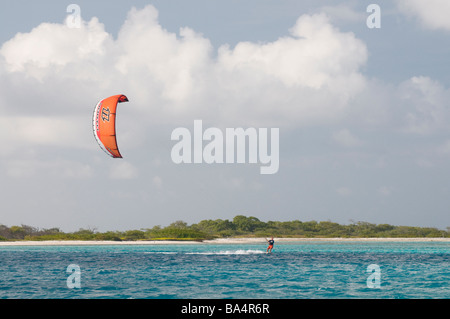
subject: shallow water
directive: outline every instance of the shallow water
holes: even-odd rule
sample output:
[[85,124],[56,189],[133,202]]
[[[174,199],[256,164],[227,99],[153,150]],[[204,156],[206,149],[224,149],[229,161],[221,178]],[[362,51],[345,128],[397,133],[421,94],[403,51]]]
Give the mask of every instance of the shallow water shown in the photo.
[[[0,298],[166,298],[198,299],[207,298],[268,298],[272,299],[351,298],[450,298],[450,244],[442,242],[381,242],[289,242],[276,244],[273,254],[265,254],[265,244],[207,244],[179,245],[59,246],[0,246]],[[80,270],[78,287],[75,280],[76,274],[66,269],[70,265],[77,265]],[[368,272],[369,265],[376,265],[378,272]]]

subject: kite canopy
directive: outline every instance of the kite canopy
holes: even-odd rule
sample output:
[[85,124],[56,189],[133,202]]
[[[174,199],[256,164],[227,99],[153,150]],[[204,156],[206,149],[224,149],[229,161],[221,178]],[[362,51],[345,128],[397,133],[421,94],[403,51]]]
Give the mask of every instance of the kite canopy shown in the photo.
[[95,108],[93,116],[93,129],[95,138],[102,149],[109,155],[114,158],[122,158],[117,145],[115,124],[117,103],[128,102],[128,98],[124,95],[121,94],[108,97],[98,102]]

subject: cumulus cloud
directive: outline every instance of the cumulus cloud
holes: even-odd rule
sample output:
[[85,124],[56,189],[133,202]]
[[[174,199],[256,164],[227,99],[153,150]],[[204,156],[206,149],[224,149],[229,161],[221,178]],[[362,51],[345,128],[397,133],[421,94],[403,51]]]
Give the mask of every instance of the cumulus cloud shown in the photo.
[[210,66],[212,46],[209,40],[204,38],[189,28],[181,28],[178,35],[162,28],[158,21],[158,12],[154,7],[148,6],[141,10],[132,9],[129,13],[127,18],[119,33],[116,44],[119,49],[113,66],[118,72],[118,78],[125,80],[123,84],[137,100],[148,102],[140,104],[142,108],[157,111],[159,115],[172,116],[197,108],[205,93],[205,86],[208,81],[208,76],[212,71]]
[[255,75],[259,73],[270,77],[281,82],[287,87],[301,87],[313,89],[319,89],[326,87],[332,89],[337,78],[356,76],[360,75],[358,69],[365,63],[367,56],[366,47],[361,41],[357,40],[352,33],[341,33],[330,24],[327,17],[323,14],[301,16],[290,30],[291,36],[281,38],[271,43],[261,44],[246,42],[241,42],[232,50],[222,47],[219,53],[219,64],[229,71],[252,71]]
[[439,131],[443,129],[447,129],[450,118],[449,110],[447,106],[450,95],[450,90],[445,88],[438,82],[428,77],[418,76],[410,79],[402,83],[399,87],[398,93],[400,98],[401,107],[403,108],[404,122],[403,129],[408,132],[420,134],[429,134]]
[[[112,39],[111,35],[105,32],[103,24],[100,23],[97,18],[92,18],[91,21],[82,23],[79,28],[70,28],[64,24],[48,23],[43,23],[36,27],[28,33],[18,33],[15,37],[3,44],[0,53],[4,58],[6,70],[9,72],[21,72],[25,73],[29,76],[42,80],[44,76],[57,73],[61,77],[65,76],[78,79],[96,78],[96,67],[105,57],[111,51]],[[66,69],[64,68],[72,65],[72,69]],[[70,70],[74,72],[63,73]]]
[[335,119],[348,107],[348,102],[365,86],[365,80],[360,71],[367,59],[366,45],[351,33],[342,32],[332,26],[324,14],[302,15],[290,30],[290,34],[268,43],[239,42],[233,49],[223,44],[215,54],[210,41],[190,28],[181,28],[178,35],[167,31],[158,23],[158,11],[151,5],[141,10],[131,9],[115,41],[105,30],[103,25],[95,17],[88,22],[82,21],[80,28],[70,28],[63,24],[43,23],[27,33],[20,33],[3,45],[0,51],[5,71],[12,76],[33,78],[46,84],[47,92],[55,89],[75,94],[82,94],[96,101],[103,92],[117,90],[126,91],[141,110],[151,112],[159,122],[170,122],[183,116],[195,114],[213,122],[241,122],[291,124],[307,123],[312,120],[317,121]]
[[[347,113],[352,101],[368,86],[361,70],[367,60],[368,53],[365,44],[350,32],[342,32],[333,26],[325,14],[301,15],[285,35],[271,42],[239,42],[234,47],[224,44],[215,49],[209,40],[191,28],[183,27],[176,33],[167,31],[159,22],[157,9],[150,5],[142,9],[131,9],[116,38],[107,32],[103,24],[95,17],[88,21],[80,20],[80,28],[71,28],[65,23],[42,23],[26,33],[18,33],[0,47],[0,128],[1,156],[16,161],[25,157],[21,153],[25,150],[35,159],[49,150],[65,149],[67,156],[76,156],[76,150],[84,151],[94,150],[97,146],[92,136],[91,119],[93,109],[97,101],[110,95],[124,93],[131,101],[118,110],[119,147],[149,150],[143,144],[150,139],[161,138],[161,133],[156,132],[155,125],[174,127],[191,124],[194,119],[201,119],[209,125],[232,127],[297,127],[338,121]],[[137,177],[139,164],[122,163],[105,175],[117,179],[131,179]],[[87,167],[84,160],[67,172],[61,172],[60,176],[90,176],[98,172]],[[36,161],[28,171],[24,162],[9,163],[11,176],[31,175],[36,171]]]
[[[87,151],[97,147],[91,132],[92,111],[97,101],[109,95],[121,93],[128,95],[130,102],[119,108],[118,125],[127,129],[118,137],[119,146],[139,148],[150,139],[162,138],[160,132],[155,132],[155,125],[174,127],[191,124],[194,119],[201,119],[208,125],[233,127],[244,126],[298,128],[332,123],[340,126],[340,121],[344,119],[347,129],[337,130],[331,135],[335,142],[347,147],[355,147],[364,144],[351,124],[356,116],[368,123],[376,118],[380,121],[392,121],[392,127],[400,123],[405,132],[426,134],[445,127],[449,120],[445,105],[450,91],[431,78],[420,76],[413,77],[394,89],[378,84],[374,87],[362,72],[368,58],[367,46],[351,32],[343,32],[333,26],[326,14],[322,13],[301,15],[286,34],[271,42],[238,42],[234,47],[224,44],[215,49],[210,40],[191,28],[183,27],[176,33],[165,30],[158,20],[158,11],[150,5],[142,9],[131,9],[116,38],[107,32],[103,24],[95,17],[88,21],[81,21],[80,28],[69,28],[66,24],[42,23],[26,33],[19,33],[1,46],[0,53],[0,126],[0,156],[7,157],[24,149],[30,152],[38,152],[46,146]],[[135,178],[138,165],[120,167],[110,178]],[[368,92],[381,101],[368,114]]]
[[218,66],[223,87],[234,100],[226,101],[230,106],[238,105],[240,112],[247,109],[257,116],[274,121],[278,120],[283,124],[303,125],[311,121],[315,122],[339,118],[348,106],[351,99],[365,87],[365,79],[359,70],[367,60],[367,47],[351,33],[344,33],[333,27],[324,14],[302,15],[290,30],[290,35],[269,43],[260,43],[240,42],[232,50],[226,46],[219,47]]
[[[310,181],[325,181],[334,186],[330,195],[349,199],[363,193],[354,190],[369,186],[371,193],[386,196],[395,193],[390,186],[397,175],[388,170],[405,170],[418,165],[395,167],[397,162],[406,160],[413,164],[419,159],[436,164],[431,158],[437,154],[445,160],[450,150],[448,135],[450,89],[430,76],[414,73],[414,65],[408,70],[409,78],[399,84],[383,79],[372,79],[366,73],[369,54],[367,45],[354,34],[337,28],[336,24],[363,22],[367,14],[342,5],[323,7],[313,14],[301,14],[279,38],[264,42],[241,41],[232,46],[209,39],[197,30],[185,26],[175,32],[167,30],[159,21],[157,9],[150,5],[142,9],[131,9],[116,36],[112,36],[98,18],[82,21],[79,28],[71,28],[66,24],[42,23],[27,32],[17,34],[0,46],[0,172],[6,208],[18,213],[28,211],[29,201],[18,207],[25,191],[41,204],[41,212],[48,211],[52,219],[65,210],[79,220],[80,211],[90,219],[96,215],[102,222],[132,209],[141,210],[143,220],[157,221],[153,218],[192,218],[202,211],[206,214],[231,214],[245,206],[255,209],[255,202],[263,210],[291,210],[322,189],[313,187]],[[179,167],[170,161],[171,131],[180,126],[191,128],[195,119],[202,119],[205,127],[280,127],[280,152],[283,168],[278,175],[263,179],[255,170],[242,166]],[[128,95],[130,102],[119,105],[117,119],[119,147],[125,159],[110,160],[98,147],[92,133],[92,113],[95,105],[101,98],[120,93]],[[344,186],[338,176],[355,174],[355,162],[361,177],[356,185]],[[344,156],[336,156],[328,147],[330,138],[338,145],[349,148]],[[386,178],[369,184],[373,176],[382,178],[385,172]],[[126,218],[118,217],[117,222],[129,223]],[[418,3],[412,1],[405,4],[411,8]],[[390,75],[389,69],[378,74]],[[215,195],[205,197],[205,190]]]
[[450,10],[450,2],[446,0],[430,0],[426,1],[416,0],[397,0],[398,6],[401,12],[403,12],[408,15],[413,16],[419,19],[423,26],[432,29],[441,29],[445,30],[450,31],[450,20],[448,17]]

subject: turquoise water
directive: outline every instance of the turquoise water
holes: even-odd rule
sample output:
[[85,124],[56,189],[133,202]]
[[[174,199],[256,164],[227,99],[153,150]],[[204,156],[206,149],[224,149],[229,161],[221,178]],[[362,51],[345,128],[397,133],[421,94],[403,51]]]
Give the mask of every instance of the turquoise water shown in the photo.
[[[412,243],[384,242],[380,243],[366,242],[292,242],[288,243],[276,243],[274,253],[270,255],[265,254],[265,244],[211,244],[151,245],[89,246],[0,246],[0,298],[22,299],[27,298],[107,298],[136,299],[140,298],[215,299],[233,298],[258,299],[387,298],[450,298],[450,244],[442,242],[416,242]],[[68,288],[68,277],[75,275],[66,268],[73,263],[79,267],[79,286]],[[378,266],[379,273],[368,272],[368,266],[374,264]],[[378,281],[373,280],[375,273],[378,277]]]

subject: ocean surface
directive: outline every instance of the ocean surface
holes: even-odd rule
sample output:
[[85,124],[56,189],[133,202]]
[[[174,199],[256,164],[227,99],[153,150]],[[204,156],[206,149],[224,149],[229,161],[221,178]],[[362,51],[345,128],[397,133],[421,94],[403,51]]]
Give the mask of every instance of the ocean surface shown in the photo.
[[29,299],[44,298],[73,299],[101,298],[140,299],[146,298],[181,299],[259,299],[290,299],[383,298],[392,299],[433,298],[450,299],[450,244],[445,242],[347,242],[315,241],[309,242],[276,242],[274,252],[270,254],[265,254],[266,244],[212,244],[134,245],[44,246],[0,246],[0,299]]

